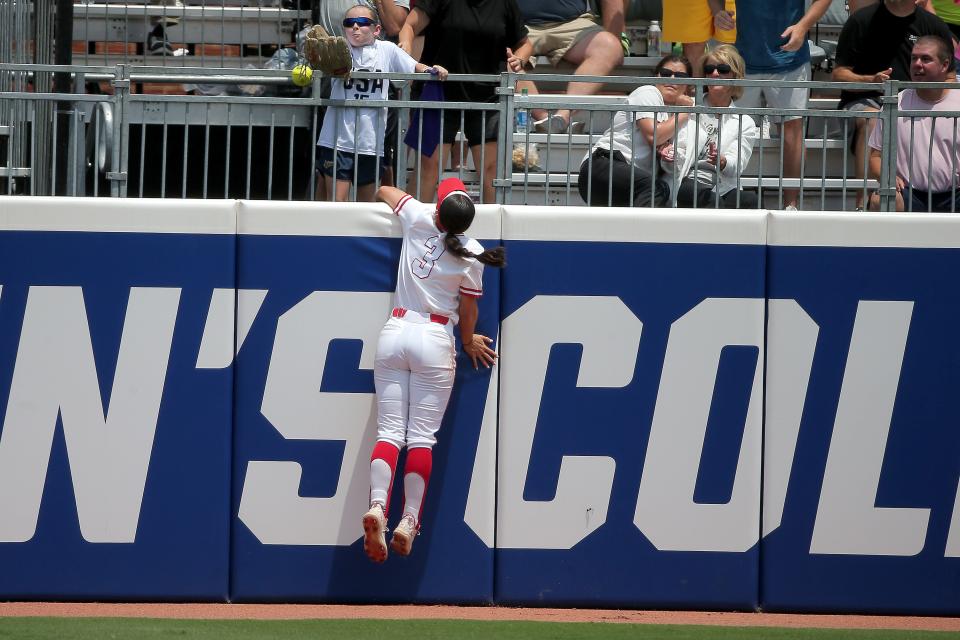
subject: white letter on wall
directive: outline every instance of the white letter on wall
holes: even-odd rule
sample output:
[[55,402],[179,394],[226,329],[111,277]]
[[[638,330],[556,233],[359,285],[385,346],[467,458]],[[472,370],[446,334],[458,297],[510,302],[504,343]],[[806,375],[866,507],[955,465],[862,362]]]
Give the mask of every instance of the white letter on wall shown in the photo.
[[767,535],[777,529],[781,523],[812,366],[819,330],[818,326],[795,300],[768,299],[766,397],[766,425],[764,442],[763,495],[763,536]]
[[810,549],[810,553],[909,556],[919,553],[924,545],[930,509],[888,508],[875,507],[877,492],[913,307],[913,301],[860,301],[858,308],[849,350]]
[[[464,521],[488,548],[494,548],[495,527],[496,475],[497,464],[496,455],[498,412],[499,364],[495,363],[490,370],[490,380],[481,425],[464,514]],[[496,341],[499,346],[499,335]]]
[[[555,499],[548,501],[525,501],[523,492],[529,466],[550,351],[554,344],[583,344],[583,352],[576,386],[614,388],[626,386],[633,379],[642,328],[642,324],[618,297],[538,296],[513,313],[502,324],[503,353],[509,354],[501,365],[501,386],[497,542],[499,548],[569,549],[599,527],[606,521],[616,462],[612,458],[599,456],[563,456],[561,463]],[[593,429],[601,429],[603,425],[588,425]]]
[[[760,510],[760,477],[764,299],[712,299],[703,302],[672,324],[639,490],[634,523],[659,550],[744,552],[757,542]],[[722,349],[728,345],[752,345],[760,349],[753,380],[731,499],[727,504],[698,504],[693,501],[710,408]]]
[[78,287],[30,287],[0,445],[0,542],[26,542],[35,532],[58,413],[62,419],[81,532],[87,542],[133,543],[135,539],[180,296],[179,288],[131,288],[106,419],[103,406],[82,290]]
[[299,463],[288,461],[249,461],[238,513],[240,519],[263,544],[349,545],[360,537],[358,522],[366,509],[369,486],[369,465],[364,454],[368,454],[376,434],[376,412],[373,394],[320,392],[329,342],[338,338],[363,340],[360,368],[373,369],[378,334],[389,314],[392,292],[314,292],[279,318],[264,393],[261,412],[286,439],[341,440],[345,445],[336,494],[329,498],[300,497],[299,488],[302,469]]
[[955,503],[953,509],[950,527],[947,540],[945,552],[945,557],[960,557],[960,482],[958,482],[957,492],[955,495]]

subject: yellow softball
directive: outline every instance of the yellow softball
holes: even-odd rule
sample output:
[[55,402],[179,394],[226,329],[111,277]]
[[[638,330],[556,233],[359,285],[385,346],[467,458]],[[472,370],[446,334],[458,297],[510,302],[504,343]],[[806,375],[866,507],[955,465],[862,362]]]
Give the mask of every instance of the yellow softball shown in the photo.
[[295,85],[303,87],[310,85],[312,81],[312,77],[313,73],[311,67],[303,64],[301,64],[294,67],[291,71],[292,80]]

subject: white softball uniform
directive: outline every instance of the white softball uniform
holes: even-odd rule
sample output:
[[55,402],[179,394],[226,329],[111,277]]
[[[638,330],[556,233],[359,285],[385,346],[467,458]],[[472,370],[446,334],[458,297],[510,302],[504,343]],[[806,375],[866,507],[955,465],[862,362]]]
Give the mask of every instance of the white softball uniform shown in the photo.
[[[449,399],[455,375],[455,347],[453,328],[458,320],[460,295],[478,297],[482,295],[482,263],[472,258],[464,259],[446,252],[442,234],[434,224],[435,205],[421,203],[408,195],[401,200],[395,210],[401,221],[403,236],[394,309],[379,337],[374,373],[378,407],[378,439],[393,443],[399,448],[432,447]],[[476,255],[484,250],[474,239],[461,236],[462,245]]]

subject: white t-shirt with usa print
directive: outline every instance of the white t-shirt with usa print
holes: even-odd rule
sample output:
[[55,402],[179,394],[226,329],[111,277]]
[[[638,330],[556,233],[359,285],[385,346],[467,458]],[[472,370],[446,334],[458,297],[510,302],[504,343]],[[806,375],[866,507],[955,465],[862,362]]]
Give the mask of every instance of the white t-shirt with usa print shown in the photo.
[[[366,155],[383,155],[387,108],[329,107],[325,113],[318,145],[324,147],[352,154],[356,152]],[[364,47],[349,47],[353,60],[352,71],[414,73],[416,66],[416,61],[392,42],[378,40]],[[333,78],[331,85],[331,100],[386,100],[388,96],[389,79],[358,78]]]

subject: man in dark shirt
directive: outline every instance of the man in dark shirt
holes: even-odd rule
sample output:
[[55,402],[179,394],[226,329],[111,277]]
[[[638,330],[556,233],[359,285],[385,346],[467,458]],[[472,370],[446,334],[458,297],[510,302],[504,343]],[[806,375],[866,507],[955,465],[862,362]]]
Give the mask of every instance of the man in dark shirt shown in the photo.
[[[880,3],[868,6],[855,12],[844,25],[838,43],[833,80],[841,82],[883,82],[890,79],[910,81],[910,57],[913,46],[921,36],[930,35],[938,36],[950,41],[951,34],[946,24],[936,16],[918,7],[915,0],[885,0]],[[876,122],[875,118],[854,118],[855,125],[848,128],[855,159],[855,176],[862,179],[865,175],[866,163],[865,144]],[[841,91],[839,108],[857,112],[876,112],[880,110],[881,91]],[[864,190],[859,188],[856,193],[856,208],[862,209]]]
[[[624,0],[599,0],[603,26],[599,25],[596,17],[592,14],[587,0],[518,0],[518,6],[528,30],[533,49],[531,58],[523,63],[533,66],[536,56],[546,56],[554,67],[564,61],[575,65],[574,75],[608,75],[624,61],[620,35],[624,28]],[[559,110],[549,118],[542,110],[533,110],[537,130],[557,132],[566,130],[570,120],[570,110]],[[602,85],[598,83],[570,82],[567,87],[567,95],[589,95],[597,93]],[[518,85],[520,89],[527,89],[531,95],[538,92],[532,82],[523,82]]]
[[[506,70],[508,64],[520,68],[518,57],[527,58],[530,48],[527,32],[515,0],[418,0],[399,33],[399,46],[409,53],[412,49],[414,37],[427,31],[423,60],[442,66],[454,74],[498,74]],[[475,166],[481,169],[483,203],[495,201],[493,182],[496,167],[498,128],[509,124],[500,123],[496,109],[470,110],[446,109],[442,117],[442,146],[440,158],[447,158],[458,131],[462,131],[468,142]],[[458,102],[493,103],[497,101],[497,83],[467,82],[449,82],[444,85],[445,100]],[[424,165],[420,197],[424,195],[423,185],[435,184],[440,166],[432,162]]]

